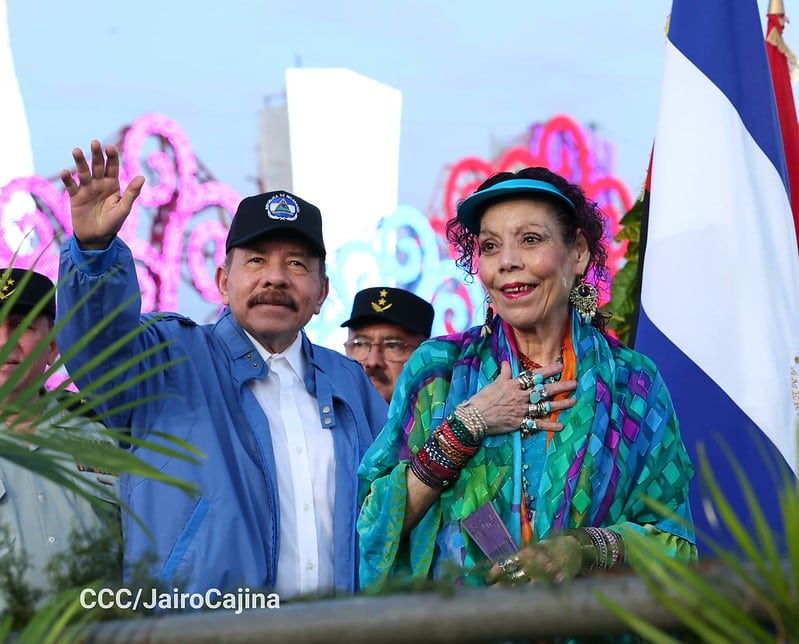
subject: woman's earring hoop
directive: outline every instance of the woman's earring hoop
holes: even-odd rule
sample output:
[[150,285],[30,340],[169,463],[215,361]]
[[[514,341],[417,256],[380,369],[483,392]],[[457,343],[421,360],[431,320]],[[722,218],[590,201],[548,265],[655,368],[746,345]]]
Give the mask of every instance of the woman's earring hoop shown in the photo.
[[590,324],[597,311],[598,295],[598,290],[594,285],[586,281],[585,275],[579,282],[574,286],[570,292],[569,299],[586,324]]

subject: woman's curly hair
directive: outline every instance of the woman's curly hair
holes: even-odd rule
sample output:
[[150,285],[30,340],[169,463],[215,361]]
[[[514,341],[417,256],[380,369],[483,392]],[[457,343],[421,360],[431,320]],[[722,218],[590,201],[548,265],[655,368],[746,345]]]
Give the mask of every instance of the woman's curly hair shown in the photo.
[[[528,167],[515,172],[500,172],[487,179],[478,187],[477,191],[511,179],[531,179],[545,181],[553,185],[575,205],[575,211],[570,210],[559,198],[542,193],[525,195],[525,198],[550,204],[553,210],[553,215],[559,226],[565,245],[571,247],[575,242],[578,230],[582,231],[587,240],[590,256],[586,274],[592,274],[595,281],[609,284],[610,274],[607,266],[608,248],[604,233],[605,216],[599,208],[597,203],[589,200],[580,186],[571,183],[559,175],[544,167]],[[479,250],[477,235],[466,229],[455,216],[446,223],[446,236],[457,252],[456,265],[472,276],[476,275]],[[604,330],[609,316],[597,313],[592,322],[596,328]],[[501,196],[484,204],[483,209],[498,202],[519,197],[518,195]]]

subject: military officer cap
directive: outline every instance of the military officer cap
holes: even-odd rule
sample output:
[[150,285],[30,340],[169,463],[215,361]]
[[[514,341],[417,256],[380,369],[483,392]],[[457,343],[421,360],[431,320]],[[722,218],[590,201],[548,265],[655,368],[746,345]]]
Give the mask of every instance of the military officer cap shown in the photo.
[[41,301],[46,300],[41,312],[54,319],[56,314],[56,306],[54,284],[48,277],[31,269],[13,268],[2,268],[0,272],[0,305],[9,300],[16,294],[12,310],[23,313],[27,313]]
[[356,328],[366,324],[379,323],[389,323],[398,325],[414,333],[418,333],[426,338],[430,337],[434,315],[434,308],[430,303],[411,292],[400,288],[384,287],[374,287],[362,290],[355,295],[350,318],[340,325],[344,327],[352,327]]

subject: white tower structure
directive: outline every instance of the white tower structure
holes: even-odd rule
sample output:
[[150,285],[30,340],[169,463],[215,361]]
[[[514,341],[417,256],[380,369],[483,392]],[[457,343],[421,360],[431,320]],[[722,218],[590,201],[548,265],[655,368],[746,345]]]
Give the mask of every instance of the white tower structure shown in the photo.
[[[9,34],[6,0],[0,0],[0,98],[0,140],[3,144],[3,152],[0,156],[0,186],[4,186],[14,178],[33,175],[34,169],[33,158],[27,121],[22,98],[15,72]],[[33,207],[33,200],[24,195],[15,195],[7,207],[3,209],[3,219],[0,223],[0,230],[12,248],[16,248],[22,240],[23,236],[16,223],[23,214]]]
[[394,214],[398,204],[398,184],[401,105],[401,91],[349,70],[341,68],[291,68],[286,71],[286,106],[266,104],[261,117],[261,177],[264,190],[288,189],[318,206],[323,214],[325,243],[330,257],[334,257],[336,249],[347,242],[371,239],[381,218]]

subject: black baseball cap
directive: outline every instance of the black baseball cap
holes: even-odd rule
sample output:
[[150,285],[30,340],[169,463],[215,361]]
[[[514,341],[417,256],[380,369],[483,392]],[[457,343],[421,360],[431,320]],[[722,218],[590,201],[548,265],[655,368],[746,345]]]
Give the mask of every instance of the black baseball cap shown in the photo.
[[389,287],[375,287],[362,290],[355,295],[351,314],[349,319],[340,325],[344,327],[357,327],[372,323],[392,323],[428,338],[430,337],[434,315],[434,308],[430,303],[407,290]]
[[45,305],[41,310],[42,314],[55,318],[56,310],[54,283],[46,276],[30,269],[14,268],[0,268],[0,306],[17,292],[17,298],[14,302],[13,310],[26,313],[36,306],[41,300],[46,299]]
[[232,248],[244,245],[260,237],[276,231],[292,231],[304,237],[310,244],[315,252],[323,259],[326,254],[323,239],[321,212],[316,206],[287,191],[273,191],[245,198],[240,202],[231,224],[226,241],[226,253]]

